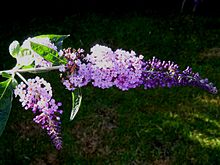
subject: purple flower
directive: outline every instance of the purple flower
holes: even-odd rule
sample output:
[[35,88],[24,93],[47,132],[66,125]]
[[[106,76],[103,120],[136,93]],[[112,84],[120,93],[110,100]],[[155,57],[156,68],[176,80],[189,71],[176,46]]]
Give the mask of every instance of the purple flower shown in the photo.
[[85,59],[86,59],[88,63],[91,63],[91,81],[94,86],[101,88],[108,88],[114,86],[115,86],[122,90],[129,90],[127,89],[138,87],[141,83],[141,79],[143,60],[142,62],[143,57],[142,55],[138,56],[135,55],[137,54],[133,51],[129,52],[121,49],[117,49],[116,51],[113,51],[109,48],[108,47],[96,44],[96,45],[91,48],[91,54],[88,54]]
[[84,51],[82,49],[78,49],[77,51],[74,49],[69,48],[63,50],[63,55],[68,61],[66,65],[61,67],[59,70],[62,74],[62,82],[65,87],[69,90],[72,91],[79,87],[85,86],[86,85],[90,82],[91,78],[91,74],[90,76],[91,70],[91,66],[88,62],[88,64],[81,62],[84,60],[82,59],[84,55],[83,54]]
[[145,62],[143,69],[142,79],[145,89],[161,87],[168,87],[170,88],[174,86],[192,86],[201,88],[208,91],[209,92],[215,94],[218,92],[216,87],[212,86],[214,85],[207,80],[209,79],[202,79],[199,74],[200,73],[196,73],[192,72],[192,68],[188,67],[185,70],[181,71],[178,69],[178,65],[173,62],[169,61],[162,61],[154,57],[153,58]]
[[62,81],[68,90],[75,90],[76,88],[84,86],[91,82],[93,86],[98,87],[103,89],[108,88],[115,86],[122,90],[126,90],[140,86],[142,82],[141,78],[142,74],[143,56],[141,55],[137,56],[134,51],[129,52],[121,49],[117,49],[116,51],[112,51],[111,48],[97,44],[91,48],[91,54],[87,54],[87,56],[84,56],[82,49],[78,49],[78,51],[70,49],[63,49],[63,55],[68,61],[65,67],[66,72],[62,67],[59,71],[66,74],[62,74]]
[[193,86],[201,88],[208,91],[212,93],[217,93],[216,87],[206,79],[202,79],[199,75],[199,73],[193,73],[191,68],[187,67],[184,71],[179,70],[178,65],[173,62],[169,61],[162,61],[154,57],[146,61],[144,60],[142,55],[138,55],[133,51],[127,51],[120,49],[114,51],[110,48],[106,46],[96,44],[90,49],[91,53],[84,56],[82,49],[78,49],[78,51],[69,48],[63,51],[63,56],[67,58],[68,62],[65,67],[65,71],[62,67],[60,70],[62,73],[62,81],[68,90],[72,91],[79,87],[85,86],[91,82],[92,85],[103,89],[108,88],[115,86],[122,90],[127,90],[138,87],[142,85],[147,89],[152,88],[162,87],[185,86]]
[[65,65],[61,65],[59,69],[60,72],[65,72],[66,70]]
[[33,79],[28,79],[26,84],[25,85],[22,81],[19,85],[18,84],[14,91],[15,97],[19,96],[20,97],[19,101],[21,102],[23,107],[27,110],[32,108],[32,112],[36,115],[33,121],[41,125],[41,128],[46,130],[48,134],[51,138],[53,143],[58,150],[62,148],[62,141],[60,136],[61,130],[61,124],[59,115],[62,114],[63,111],[58,108],[62,105],[60,102],[56,103],[54,99],[52,97],[52,90],[51,85],[42,78],[39,78],[38,76]]

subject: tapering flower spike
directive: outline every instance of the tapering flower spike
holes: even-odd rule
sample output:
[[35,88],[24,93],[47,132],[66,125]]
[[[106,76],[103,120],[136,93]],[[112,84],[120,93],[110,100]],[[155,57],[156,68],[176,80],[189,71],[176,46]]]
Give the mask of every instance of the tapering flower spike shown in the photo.
[[17,86],[14,91],[15,97],[19,96],[20,97],[19,101],[23,104],[22,105],[26,110],[31,109],[34,114],[36,114],[35,119],[34,117],[33,121],[41,125],[41,128],[46,130],[48,134],[53,142],[53,143],[58,150],[62,148],[62,141],[60,136],[61,132],[61,125],[60,116],[58,116],[64,112],[58,108],[62,105],[60,102],[56,103],[54,99],[52,97],[52,89],[50,83],[46,82],[43,78],[39,78],[38,76],[33,79],[28,79],[26,84],[22,82],[18,85]]

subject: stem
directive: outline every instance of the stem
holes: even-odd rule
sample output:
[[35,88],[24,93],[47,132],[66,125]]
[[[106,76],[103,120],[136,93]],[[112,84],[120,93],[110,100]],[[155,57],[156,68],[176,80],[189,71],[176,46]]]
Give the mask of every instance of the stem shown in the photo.
[[28,83],[26,80],[20,73],[16,72],[16,75],[20,77],[27,85]]
[[57,70],[62,66],[53,66],[51,67],[45,67],[35,68],[23,69],[13,70],[15,69],[8,70],[0,71],[0,75],[4,72],[10,74],[12,74],[16,72],[16,74],[19,73],[29,72],[33,72],[48,71],[53,70]]

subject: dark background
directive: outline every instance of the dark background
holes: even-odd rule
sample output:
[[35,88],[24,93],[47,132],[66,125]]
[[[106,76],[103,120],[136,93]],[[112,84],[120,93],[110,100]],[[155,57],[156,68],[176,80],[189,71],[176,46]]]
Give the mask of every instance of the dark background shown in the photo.
[[134,11],[145,14],[153,14],[157,15],[176,14],[184,13],[189,14],[194,14],[206,16],[220,16],[218,0],[197,0],[198,2],[194,13],[193,10],[195,4],[195,0],[185,0],[184,8],[181,13],[181,7],[184,0],[132,0],[128,1],[124,0],[82,0],[74,1],[76,0],[66,1],[68,0],[60,1],[45,1],[41,0],[39,1],[29,1],[25,2],[21,1],[7,1],[1,2],[1,8],[0,12],[1,22],[8,22],[17,20],[20,21],[30,19],[34,17],[43,17],[47,16],[55,18],[59,18],[64,16],[73,15],[79,13],[81,14],[91,12],[97,12],[103,14],[121,14]]

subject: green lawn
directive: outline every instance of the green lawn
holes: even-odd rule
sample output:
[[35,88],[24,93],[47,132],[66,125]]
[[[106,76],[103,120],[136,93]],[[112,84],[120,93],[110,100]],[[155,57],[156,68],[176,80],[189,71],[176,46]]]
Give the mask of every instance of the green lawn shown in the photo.
[[[26,165],[38,165],[49,164],[53,165],[94,164],[127,164],[137,165],[150,164],[154,165],[213,164],[220,164],[220,94],[212,95],[200,89],[188,87],[162,88],[147,90],[138,88],[123,92],[115,88],[103,90],[89,86],[82,88],[83,96],[82,105],[77,115],[73,121],[69,121],[71,106],[71,95],[60,82],[58,72],[54,71],[48,73],[40,73],[42,77],[51,82],[56,100],[63,103],[62,127],[63,149],[57,152],[46,133],[39,128],[32,120],[33,116],[32,111],[25,111],[16,97],[13,101],[13,105],[9,119],[4,132],[0,139],[0,164],[5,165],[13,164]],[[87,52],[96,43],[103,44],[114,49],[121,48],[127,50],[133,50],[139,54],[143,54],[146,60],[155,56],[163,60],[170,60],[176,62],[182,70],[189,66],[193,68],[194,72],[199,72],[202,77],[206,77],[218,87],[220,86],[220,19],[195,16],[150,16],[133,13],[121,15],[102,15],[89,13],[82,15],[78,14],[55,19],[48,17],[23,21],[23,25],[17,21],[0,26],[1,69],[9,69],[13,66],[15,61],[9,56],[8,47],[13,40],[18,40],[21,44],[27,37],[43,34],[71,34],[65,41],[63,47],[82,48]],[[24,75],[27,79],[29,74]]]

